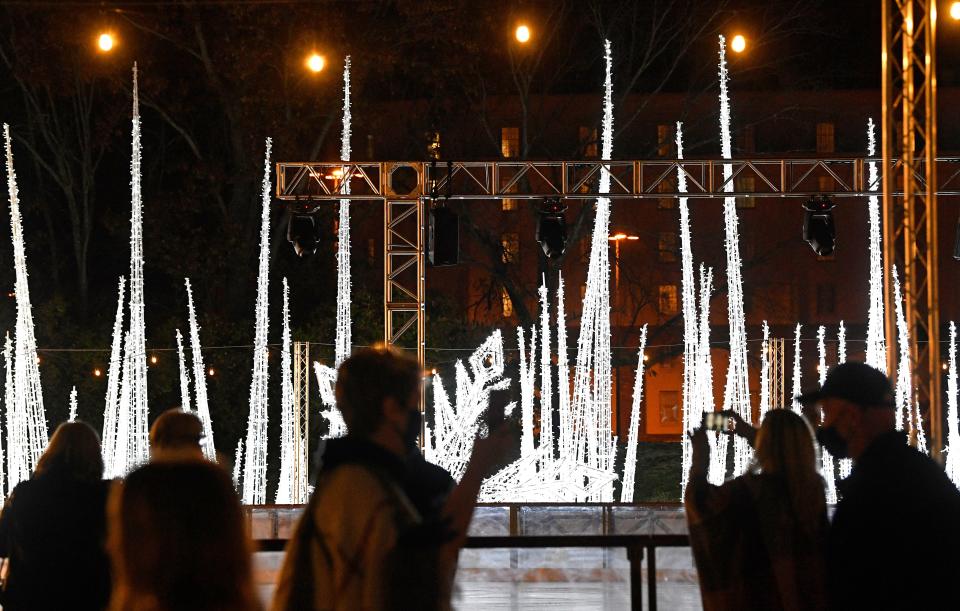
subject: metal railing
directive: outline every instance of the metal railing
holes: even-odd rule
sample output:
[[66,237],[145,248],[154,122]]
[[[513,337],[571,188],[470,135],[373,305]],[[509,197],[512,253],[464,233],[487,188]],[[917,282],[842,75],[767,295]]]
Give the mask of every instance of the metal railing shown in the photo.
[[[672,533],[618,533],[616,525],[620,512],[638,510],[655,514],[657,510],[678,511],[681,505],[672,503],[640,504],[598,503],[584,504],[532,503],[500,504],[478,504],[480,512],[484,508],[507,509],[506,535],[474,535],[466,538],[465,549],[562,549],[566,548],[625,549],[629,567],[629,581],[631,609],[642,610],[644,573],[642,565],[646,558],[647,609],[657,610],[657,548],[689,547],[688,534]],[[563,510],[567,508],[599,512],[599,534],[526,534],[527,529],[523,523],[525,512],[531,510]],[[250,515],[259,512],[268,514],[265,532],[261,529],[260,537],[255,534],[254,542],[260,552],[282,552],[288,543],[283,531],[291,529],[291,524],[281,525],[281,511],[287,510],[286,520],[291,518],[290,512],[303,506],[251,506],[247,508]],[[655,518],[652,528],[657,526]]]

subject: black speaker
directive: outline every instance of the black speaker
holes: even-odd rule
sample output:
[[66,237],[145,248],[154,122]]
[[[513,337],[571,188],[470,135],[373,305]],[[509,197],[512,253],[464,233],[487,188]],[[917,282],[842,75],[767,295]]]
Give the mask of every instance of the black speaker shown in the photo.
[[459,215],[446,207],[439,207],[431,210],[429,216],[427,244],[427,253],[429,263],[434,266],[447,266],[459,264]]

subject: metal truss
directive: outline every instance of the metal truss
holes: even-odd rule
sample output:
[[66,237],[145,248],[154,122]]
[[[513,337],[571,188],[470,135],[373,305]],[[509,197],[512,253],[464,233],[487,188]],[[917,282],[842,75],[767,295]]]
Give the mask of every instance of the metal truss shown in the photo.
[[786,398],[786,376],[787,368],[786,364],[785,347],[786,342],[784,338],[770,338],[767,349],[767,354],[769,377],[770,408],[783,408],[789,405]]
[[[882,160],[862,157],[842,158],[785,158],[677,160],[575,161],[525,161],[509,160],[462,162],[313,162],[277,164],[277,199],[304,203],[348,199],[354,201],[380,201],[396,197],[412,198],[426,194],[422,187],[430,184],[431,191],[453,200],[532,199],[559,197],[570,199],[593,199],[601,195],[598,190],[600,172],[609,171],[611,178],[611,190],[603,196],[615,199],[655,199],[680,197],[675,183],[678,166],[687,175],[687,191],[681,195],[691,198],[753,197],[760,198],[807,198],[817,195],[836,197],[864,197],[882,185],[869,183],[865,162]],[[941,158],[930,164],[933,158],[892,156],[882,165],[889,170],[883,175],[910,174],[912,194],[933,187],[941,195],[960,195],[960,158]],[[726,163],[732,166],[732,177],[723,179],[723,167]],[[901,187],[891,185],[893,196],[903,196]],[[395,177],[403,170],[407,174],[399,185]],[[723,190],[732,181],[733,192]]]
[[[922,410],[927,411],[933,452],[937,457],[942,446],[941,367],[937,265],[937,203],[939,174],[956,176],[939,163],[932,163],[936,158],[936,0],[883,0],[882,93],[883,97],[882,142],[883,167],[895,170],[883,173],[884,245],[886,303],[892,303],[890,265],[902,269],[906,319],[910,333],[913,385]],[[896,328],[892,307],[887,307],[888,371],[895,372],[895,348]]]
[[308,473],[301,473],[301,469],[307,469],[310,461],[309,446],[309,391],[310,369],[309,342],[298,341],[293,343],[293,374],[294,412],[295,448],[295,453],[300,459],[294,461],[295,471],[292,477],[292,499],[306,499],[309,495],[308,490],[300,488],[307,485],[308,479]]

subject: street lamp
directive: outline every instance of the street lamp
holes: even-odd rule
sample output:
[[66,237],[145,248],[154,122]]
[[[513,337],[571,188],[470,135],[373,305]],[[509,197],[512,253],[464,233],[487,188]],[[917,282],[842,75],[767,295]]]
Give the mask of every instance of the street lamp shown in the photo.
[[746,46],[746,41],[744,36],[740,34],[736,34],[731,41],[731,49],[736,53],[741,53],[745,50]]
[[314,73],[319,73],[324,69],[326,62],[325,57],[315,52],[311,53],[305,62],[308,69]]
[[950,17],[955,20],[960,20],[960,1],[956,1],[951,3],[949,11]]
[[100,51],[105,53],[112,51],[116,42],[114,35],[109,32],[101,32],[97,39],[97,46]]
[[641,239],[637,235],[629,234],[620,231],[609,236],[608,237],[608,241],[613,242],[615,251],[614,255],[615,263],[615,289],[619,290],[620,268],[620,243],[625,240],[634,241]]
[[530,28],[525,24],[521,24],[516,27],[515,33],[515,37],[518,42],[522,43],[526,43],[530,40],[531,34]]

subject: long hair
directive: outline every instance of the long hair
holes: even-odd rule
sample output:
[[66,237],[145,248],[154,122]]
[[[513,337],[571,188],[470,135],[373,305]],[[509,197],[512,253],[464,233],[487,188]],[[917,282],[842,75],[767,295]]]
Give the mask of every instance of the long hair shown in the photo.
[[777,409],[767,412],[756,437],[755,468],[759,472],[778,476],[785,485],[793,514],[802,525],[815,528],[823,510],[824,504],[824,485],[817,468],[814,436],[811,427],[803,417],[788,409]]
[[110,609],[117,611],[252,611],[260,608],[252,580],[251,551],[241,507],[229,477],[220,466],[198,459],[152,463],[133,471],[114,492],[110,504],[110,530],[108,546],[114,569],[114,587]]
[[91,426],[81,421],[61,423],[55,431],[46,449],[38,461],[34,471],[34,477],[60,476],[79,481],[97,481],[102,479],[104,467],[98,435]]

